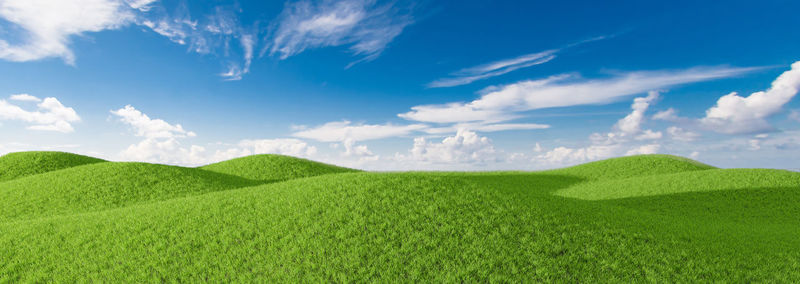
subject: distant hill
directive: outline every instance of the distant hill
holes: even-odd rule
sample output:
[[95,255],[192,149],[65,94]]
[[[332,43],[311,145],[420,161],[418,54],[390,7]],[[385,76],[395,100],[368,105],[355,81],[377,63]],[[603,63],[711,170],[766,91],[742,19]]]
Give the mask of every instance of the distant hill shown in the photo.
[[233,159],[201,167],[203,169],[211,171],[233,175],[255,180],[268,181],[282,181],[297,178],[314,176],[333,173],[356,172],[355,170],[288,156],[269,154],[262,154]]
[[120,207],[142,202],[161,200],[197,194],[261,184],[263,182],[198,169],[142,163],[106,162],[73,167],[0,183],[0,205],[0,221],[23,218],[28,218],[93,211]]
[[0,157],[0,182],[10,180],[21,177],[38,174],[61,169],[82,165],[102,162],[106,162],[100,159],[74,154],[62,152],[47,152],[42,151],[38,152],[24,152],[10,153]]
[[649,155],[639,155],[626,157],[614,158],[592,162],[567,168],[548,171],[548,173],[563,174],[591,179],[614,179],[632,177],[637,177],[682,172],[714,169],[714,167],[700,163],[690,159],[671,155],[655,154]]

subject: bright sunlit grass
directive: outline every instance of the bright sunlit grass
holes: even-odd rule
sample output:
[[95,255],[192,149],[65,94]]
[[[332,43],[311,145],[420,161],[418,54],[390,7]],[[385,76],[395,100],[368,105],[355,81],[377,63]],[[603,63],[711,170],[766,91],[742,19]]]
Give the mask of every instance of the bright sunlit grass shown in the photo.
[[678,157],[658,155],[613,159],[560,170],[540,172],[451,173],[378,173],[358,172],[299,159],[268,155],[244,158],[200,168],[186,168],[136,163],[104,163],[80,166],[30,176],[0,183],[0,260],[0,282],[82,281],[125,282],[179,281],[184,282],[351,282],[374,281],[432,282],[543,281],[593,282],[623,281],[690,282],[726,279],[738,282],[759,281],[793,282],[800,280],[800,239],[800,173],[769,170],[720,170]]

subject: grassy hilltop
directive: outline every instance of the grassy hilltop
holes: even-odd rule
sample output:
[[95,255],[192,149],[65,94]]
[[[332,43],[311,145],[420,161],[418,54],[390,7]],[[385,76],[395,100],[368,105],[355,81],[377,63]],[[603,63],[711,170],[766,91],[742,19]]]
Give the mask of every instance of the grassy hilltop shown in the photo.
[[800,173],[760,169],[719,169],[683,158],[665,155],[647,155],[610,159],[558,170],[535,172],[442,173],[378,173],[362,172],[279,155],[251,156],[197,168],[189,168],[139,163],[113,163],[70,154],[27,152],[0,156],[0,282],[153,281],[211,282],[232,281],[332,282],[395,281],[412,282],[647,281],[658,282],[721,281],[800,282]]

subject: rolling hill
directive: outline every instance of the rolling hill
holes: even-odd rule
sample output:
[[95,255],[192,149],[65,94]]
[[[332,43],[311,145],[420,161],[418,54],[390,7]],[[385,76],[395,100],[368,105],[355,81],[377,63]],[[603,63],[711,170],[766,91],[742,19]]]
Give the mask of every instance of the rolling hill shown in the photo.
[[86,164],[105,162],[104,160],[89,157],[75,154],[60,152],[17,152],[0,156],[0,182],[22,177],[53,171]]
[[[556,282],[711,282],[800,282],[800,183],[800,174],[777,170],[718,169],[674,156],[650,155],[612,159],[559,170],[536,172],[438,173],[422,172],[400,173],[359,172],[320,164],[276,156],[247,157],[195,169],[139,164],[119,164],[148,168],[140,171],[99,168],[113,163],[82,166],[13,180],[15,191],[33,190],[39,196],[72,196],[47,189],[60,182],[72,185],[68,191],[89,200],[124,196],[85,204],[34,198],[26,200],[28,211],[4,215],[0,228],[0,282],[88,281],[107,282],[235,282],[400,282]],[[110,186],[93,195],[91,185],[126,179],[138,189]],[[108,172],[132,172],[123,178],[109,177]],[[0,205],[13,204],[15,198],[0,198]],[[312,168],[309,174],[298,172],[300,168]],[[293,170],[266,172],[279,167]],[[290,161],[285,167],[274,161]],[[260,180],[257,185],[247,186],[253,180]],[[174,173],[146,178],[162,172]]]
[[314,176],[333,173],[354,172],[356,170],[335,166],[294,157],[270,154],[262,154],[233,159],[201,167],[203,169],[210,171],[233,175],[255,180],[268,181],[282,181],[297,178]]
[[261,184],[263,182],[197,169],[142,163],[121,163],[105,162],[73,167],[26,177],[0,183],[0,209],[0,222],[5,221],[109,209],[147,201],[161,200],[189,195]]

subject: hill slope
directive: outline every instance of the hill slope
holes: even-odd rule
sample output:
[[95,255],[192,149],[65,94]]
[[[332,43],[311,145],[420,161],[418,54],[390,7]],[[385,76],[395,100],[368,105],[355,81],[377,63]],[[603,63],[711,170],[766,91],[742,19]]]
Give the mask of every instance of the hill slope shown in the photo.
[[556,191],[555,194],[560,196],[591,200],[613,199],[682,193],[695,192],[773,188],[796,188],[800,191],[800,173],[781,170],[759,169],[715,169],[703,171],[694,171],[610,180],[604,180],[588,183],[584,183]]
[[[631,177],[618,169],[583,168],[544,172],[447,173],[352,173],[323,175],[246,187],[138,201],[80,214],[44,215],[40,218],[0,223],[0,282],[234,282],[517,282],[521,281],[544,282],[798,282],[800,277],[800,193],[788,172],[765,170],[704,170],[708,167],[664,161],[671,166],[655,167],[651,158],[626,157],[626,161],[645,161],[643,165],[624,162],[643,176]],[[634,185],[636,179],[655,181],[641,189],[665,188],[656,195],[590,201],[553,195],[572,187],[609,184],[610,192]],[[20,179],[10,183],[101,165],[96,164]],[[674,190],[706,186],[714,191],[680,192]],[[727,185],[714,189],[715,181],[730,178]],[[171,178],[161,176],[149,181],[155,184]],[[151,187],[133,176],[131,182]],[[204,170],[179,168],[197,174]],[[769,184],[769,188],[742,188]]]
[[308,177],[326,174],[349,172],[355,172],[355,170],[331,165],[294,157],[271,154],[264,154],[262,155],[254,155],[221,162],[201,167],[203,169],[211,171],[243,177],[249,179],[265,181],[280,181],[304,177]]
[[569,175],[593,180],[604,179],[614,179],[636,177],[692,171],[714,169],[714,167],[700,163],[690,159],[671,155],[655,154],[649,155],[640,155],[608,159],[599,161],[591,162],[571,167],[556,170],[544,171],[547,173]]
[[105,162],[104,160],[70,153],[37,151],[38,152],[20,152],[7,154],[0,157],[0,182],[37,174],[93,163]]
[[5,221],[54,215],[92,211],[119,207],[145,201],[160,200],[189,195],[255,185],[262,183],[238,177],[191,168],[141,163],[117,163],[107,162],[86,165],[59,170],[0,183],[0,212],[0,222]]

